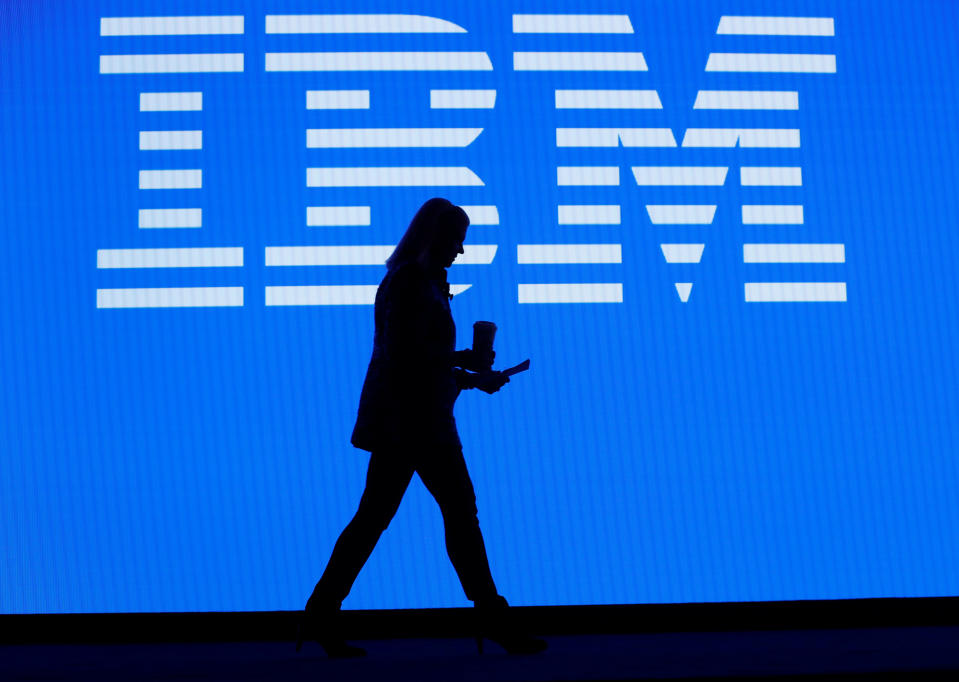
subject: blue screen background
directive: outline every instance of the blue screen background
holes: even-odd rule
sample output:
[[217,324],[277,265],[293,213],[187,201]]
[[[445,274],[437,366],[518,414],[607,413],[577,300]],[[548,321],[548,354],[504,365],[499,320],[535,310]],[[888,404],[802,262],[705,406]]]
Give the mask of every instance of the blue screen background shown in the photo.
[[[959,467],[956,462],[957,180],[957,3],[717,1],[558,3],[357,2],[320,9],[310,2],[103,2],[5,2],[0,5],[0,259],[0,613],[286,610],[301,609],[362,492],[368,456],[348,444],[374,332],[372,306],[265,306],[266,285],[378,284],[382,265],[267,267],[267,246],[395,244],[419,204],[435,195],[466,205],[497,205],[500,224],[471,226],[466,243],[498,245],[492,264],[452,266],[449,281],[473,285],[451,301],[460,347],[468,347],[473,320],[497,321],[497,366],[531,358],[532,367],[495,395],[464,392],[455,411],[499,592],[516,605],[712,602],[959,595]],[[343,607],[377,609],[468,605],[445,553],[441,515],[417,478]],[[557,148],[554,129],[562,127],[670,127],[679,143],[687,127],[799,128],[800,149]],[[265,51],[486,51],[492,72],[266,72]],[[320,12],[422,14],[455,22],[468,34],[266,35],[264,15]],[[481,187],[311,188],[303,183],[306,167],[365,166],[468,166],[485,181]],[[306,149],[305,128],[483,127],[475,143],[460,149]],[[242,308],[97,309],[97,288],[243,286]],[[101,38],[99,18],[132,15],[243,14],[243,35]],[[97,249],[242,246],[242,268],[98,269]],[[98,71],[100,54],[241,52],[243,73],[110,75]],[[646,72],[526,72],[513,70],[513,51],[642,51]],[[704,72],[709,52],[835,53],[835,74]],[[510,31],[513,13],[628,13],[635,32],[627,35],[524,35]],[[722,15],[835,17],[834,37],[716,35]],[[552,96],[556,88],[656,89],[662,110],[557,110]],[[743,242],[843,243],[847,257],[841,264],[743,264]],[[846,302],[746,303],[745,281],[846,281]],[[520,304],[519,283],[622,282],[622,303]],[[694,111],[699,89],[797,90],[796,111]],[[517,244],[618,243],[623,263],[534,265],[517,262]],[[722,187],[637,187],[628,168],[635,165],[722,165],[730,168]],[[669,203],[718,205],[712,225],[652,225],[643,206]],[[138,208],[202,206],[201,229],[138,229]],[[307,111],[303,94],[310,89],[369,89],[370,110]],[[495,88],[495,109],[430,110],[429,89]],[[202,151],[139,151],[138,130],[203,129]],[[138,190],[139,169],[203,168],[201,190]],[[370,226],[307,227],[305,206],[369,205]],[[557,204],[619,204],[620,225],[557,225]],[[802,166],[802,187],[740,187],[742,165]],[[803,225],[743,225],[739,206],[752,203],[804,205]],[[620,166],[620,186],[558,187],[556,166]],[[139,92],[203,91],[202,112],[140,112]],[[658,244],[693,241],[707,245],[699,264],[667,264]],[[688,303],[680,302],[673,282],[693,282]]]

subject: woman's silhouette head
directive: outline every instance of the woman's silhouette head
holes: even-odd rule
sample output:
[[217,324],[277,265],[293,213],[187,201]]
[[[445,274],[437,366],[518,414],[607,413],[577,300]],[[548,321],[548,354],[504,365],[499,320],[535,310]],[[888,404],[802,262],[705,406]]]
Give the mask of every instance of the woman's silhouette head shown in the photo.
[[470,219],[463,209],[442,198],[432,198],[425,202],[416,213],[392,254],[386,261],[387,268],[391,270],[410,262],[416,262],[429,269],[448,267],[459,253],[463,253],[462,245]]

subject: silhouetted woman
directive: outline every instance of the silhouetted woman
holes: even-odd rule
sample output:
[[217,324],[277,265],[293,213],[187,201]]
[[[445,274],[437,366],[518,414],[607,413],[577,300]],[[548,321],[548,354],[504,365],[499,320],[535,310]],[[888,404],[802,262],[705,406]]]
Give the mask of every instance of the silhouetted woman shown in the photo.
[[477,388],[493,394],[509,379],[502,373],[489,370],[494,356],[480,357],[471,350],[455,351],[455,327],[450,311],[446,270],[461,252],[469,221],[463,210],[444,199],[432,198],[420,208],[386,264],[388,270],[376,292],[373,353],[361,393],[358,414],[351,441],[354,446],[371,452],[365,487],[357,511],[336,542],[327,566],[307,603],[303,618],[305,636],[319,642],[331,657],[364,656],[365,650],[345,643],[338,625],[339,609],[378,540],[396,512],[413,474],[417,473],[440,507],[444,522],[447,552],[468,599],[474,602],[477,619],[477,644],[482,653],[482,636],[497,642],[511,653],[532,653],[546,649],[546,642],[522,634],[509,619],[507,601],[496,591],[477,517],[474,491],[465,462],[453,415],[453,405],[461,389]]

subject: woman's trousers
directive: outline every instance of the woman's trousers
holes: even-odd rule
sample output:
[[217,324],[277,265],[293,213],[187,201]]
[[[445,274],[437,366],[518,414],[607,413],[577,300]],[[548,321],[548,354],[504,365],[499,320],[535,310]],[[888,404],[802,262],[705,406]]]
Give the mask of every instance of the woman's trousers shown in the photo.
[[443,517],[447,552],[468,600],[484,602],[496,599],[497,593],[490,571],[484,542],[478,521],[474,490],[461,449],[430,448],[421,450],[374,451],[370,457],[365,486],[357,511],[336,542],[327,566],[308,603],[307,608],[338,608],[349,593],[356,578],[372,552],[379,538],[394,516],[413,475],[417,473],[438,504]]

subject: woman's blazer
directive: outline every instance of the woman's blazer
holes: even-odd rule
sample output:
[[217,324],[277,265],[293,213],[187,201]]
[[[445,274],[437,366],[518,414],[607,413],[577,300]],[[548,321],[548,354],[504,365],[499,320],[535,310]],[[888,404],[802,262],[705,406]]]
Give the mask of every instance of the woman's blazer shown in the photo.
[[456,331],[449,305],[450,298],[445,268],[431,273],[414,261],[395,267],[385,275],[377,290],[374,309],[375,327],[372,355],[362,388],[357,417],[351,440],[355,447],[365,450],[438,446],[461,448],[452,409],[460,390],[468,385],[466,372],[452,365]]

